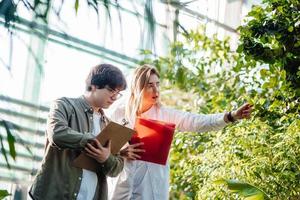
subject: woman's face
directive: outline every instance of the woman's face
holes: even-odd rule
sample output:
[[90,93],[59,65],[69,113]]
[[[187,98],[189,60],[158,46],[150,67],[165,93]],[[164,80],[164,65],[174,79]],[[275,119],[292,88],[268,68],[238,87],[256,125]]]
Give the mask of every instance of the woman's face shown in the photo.
[[147,104],[155,104],[159,102],[159,91],[160,83],[159,78],[156,74],[152,74],[150,77],[148,84],[145,87],[143,95],[143,102]]

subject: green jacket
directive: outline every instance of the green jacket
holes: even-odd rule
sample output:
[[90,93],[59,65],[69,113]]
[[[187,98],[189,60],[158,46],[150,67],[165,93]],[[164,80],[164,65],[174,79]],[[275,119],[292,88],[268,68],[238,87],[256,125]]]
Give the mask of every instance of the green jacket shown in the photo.
[[[51,107],[47,125],[46,133],[48,142],[46,143],[45,154],[41,168],[38,172],[29,191],[31,198],[38,200],[52,200],[57,199],[61,200],[68,199],[76,199],[81,184],[82,174],[82,169],[74,167],[70,162],[79,155],[89,139],[95,138],[91,133],[93,126],[93,111],[83,96],[78,98],[63,98],[57,99]],[[123,159],[118,155],[112,155],[103,163],[99,163],[99,167],[97,172],[98,183],[94,199],[97,200],[102,200],[107,199],[107,187],[106,176],[116,177],[122,170],[124,163]]]

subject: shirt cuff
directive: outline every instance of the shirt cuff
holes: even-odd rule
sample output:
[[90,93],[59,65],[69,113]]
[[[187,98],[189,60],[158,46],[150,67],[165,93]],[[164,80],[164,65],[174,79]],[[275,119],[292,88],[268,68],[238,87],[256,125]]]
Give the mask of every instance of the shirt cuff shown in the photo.
[[89,139],[90,140],[96,138],[90,133],[84,133],[82,138],[80,142],[80,146],[83,147],[85,147]]
[[225,114],[227,113],[225,112],[223,113],[217,114],[216,121],[218,125],[218,126],[223,127],[225,127],[227,124],[224,119]]
[[114,156],[110,154],[106,161],[105,161],[102,163],[101,164],[103,168],[111,168],[112,165],[113,167],[114,161]]

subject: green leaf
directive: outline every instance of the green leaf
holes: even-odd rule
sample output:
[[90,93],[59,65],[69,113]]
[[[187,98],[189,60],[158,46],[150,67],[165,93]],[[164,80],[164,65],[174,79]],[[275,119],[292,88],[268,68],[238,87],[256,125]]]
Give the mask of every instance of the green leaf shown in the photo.
[[293,26],[289,26],[288,30],[289,32],[293,32],[294,28]]
[[269,86],[272,88],[276,86],[277,84],[277,78],[275,77],[271,77],[269,82]]
[[266,99],[262,98],[263,99],[259,99],[258,103],[261,105],[265,105],[264,104],[266,101]]
[[244,50],[244,46],[241,44],[240,44],[237,49],[236,51],[239,53],[240,53]]
[[227,184],[228,187],[231,192],[237,193],[244,197],[248,197],[245,199],[250,200],[263,200],[265,199],[263,198],[268,196],[260,189],[254,186],[247,183],[241,182],[237,180],[230,180],[223,179],[215,181],[216,184]]
[[8,160],[6,151],[4,147],[3,139],[0,133],[0,137],[1,151],[2,155],[5,159],[7,167],[9,170],[11,168],[9,163]]
[[151,50],[147,49],[140,49],[140,54],[145,55],[152,55],[153,54]]
[[10,192],[9,194],[7,190],[0,190],[0,200],[5,198],[6,197],[11,195]]
[[7,134],[7,140],[9,145],[9,149],[11,157],[15,160],[16,156],[15,143],[15,139],[11,132],[12,127],[13,128],[10,123],[4,120],[2,120],[2,124],[3,124],[6,130]]
[[176,81],[178,82],[179,86],[183,86],[185,81],[185,73],[183,67],[179,67],[176,73]]
[[263,200],[264,199],[264,195],[262,193],[258,193],[260,194],[253,195],[245,198],[245,200]]
[[269,82],[266,82],[262,84],[264,85],[260,86],[264,89],[268,89],[270,86]]
[[79,5],[79,0],[76,0],[75,3],[75,10],[77,16]]
[[261,77],[264,78],[268,75],[268,71],[265,69],[261,69],[260,72]]

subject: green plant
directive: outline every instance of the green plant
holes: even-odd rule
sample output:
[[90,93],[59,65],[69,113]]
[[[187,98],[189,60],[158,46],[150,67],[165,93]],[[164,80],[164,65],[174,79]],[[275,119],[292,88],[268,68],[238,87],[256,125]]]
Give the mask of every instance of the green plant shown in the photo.
[[[11,168],[8,159],[8,155],[12,157],[15,161],[16,156],[15,143],[15,138],[12,134],[11,130],[10,123],[5,120],[1,119],[0,120],[0,128],[1,126],[5,128],[7,135],[7,141],[9,148],[9,154],[7,154],[4,143],[4,139],[1,133],[0,136],[0,144],[1,152],[2,156],[5,158],[7,168],[9,169]],[[4,199],[6,197],[10,195],[7,190],[0,190],[0,199]]]
[[225,184],[228,186],[229,190],[233,192],[234,193],[238,193],[244,197],[245,197],[245,200],[264,200],[265,198],[269,198],[264,191],[250,184],[234,180],[226,180],[223,179],[215,181],[216,184]]
[[[6,120],[0,119],[0,132],[1,130],[0,137],[0,142],[1,154],[4,158],[6,163],[6,167],[11,170],[11,164],[9,161],[9,156],[14,160],[12,161],[16,161],[17,153],[15,145],[16,143],[17,142],[26,148],[32,157],[33,155],[30,148],[26,145],[19,135],[14,131],[19,129],[16,127],[10,122]],[[10,195],[7,190],[0,190],[0,199],[4,199],[6,197]],[[5,138],[3,133],[3,129],[5,133],[6,131],[6,136]],[[7,152],[6,148],[4,147],[8,146],[9,151]]]
[[8,196],[10,195],[12,194],[10,194],[5,190],[0,190],[0,199],[3,199]]
[[[168,56],[162,57],[157,57],[147,50],[142,51],[145,57],[142,63],[149,63],[155,65],[160,72],[163,85],[162,100],[167,104],[184,110],[202,113],[212,113],[230,110],[246,101],[254,105],[254,111],[250,120],[245,120],[227,127],[221,131],[201,134],[193,133],[177,133],[174,139],[170,157],[171,173],[171,199],[243,199],[243,197],[232,193],[225,188],[214,184],[217,179],[240,180],[260,188],[272,199],[300,199],[300,157],[300,101],[298,93],[298,89],[292,80],[288,78],[288,72],[283,65],[283,61],[276,57],[273,62],[265,62],[239,47],[239,52],[230,52],[228,38],[223,41],[218,40],[216,35],[210,38],[205,35],[205,27],[182,34],[182,40],[173,43],[170,47]],[[247,29],[240,29],[242,36],[246,34]],[[244,45],[242,39],[239,45]]]
[[264,63],[269,64],[269,70],[271,73],[278,68],[286,70],[286,79],[290,81],[294,89],[298,90],[296,95],[300,96],[299,87],[300,89],[300,20],[299,16],[300,12],[300,4],[299,0],[264,0],[262,6],[254,6],[245,19],[246,25],[239,27],[241,44],[239,45],[238,52],[243,53],[246,59],[254,59],[257,61]]
[[4,143],[5,141],[2,135],[1,133],[0,135],[1,153],[2,155],[5,159],[7,167],[8,168],[10,169],[10,165],[8,159],[8,155],[12,157],[14,161],[16,158],[17,153],[16,155],[15,144],[15,138],[12,133],[13,128],[12,128],[10,123],[5,120],[1,119],[0,120],[0,128],[1,126],[5,128],[7,137],[5,138],[7,138],[6,142],[7,141],[9,148],[9,155],[6,151]]

